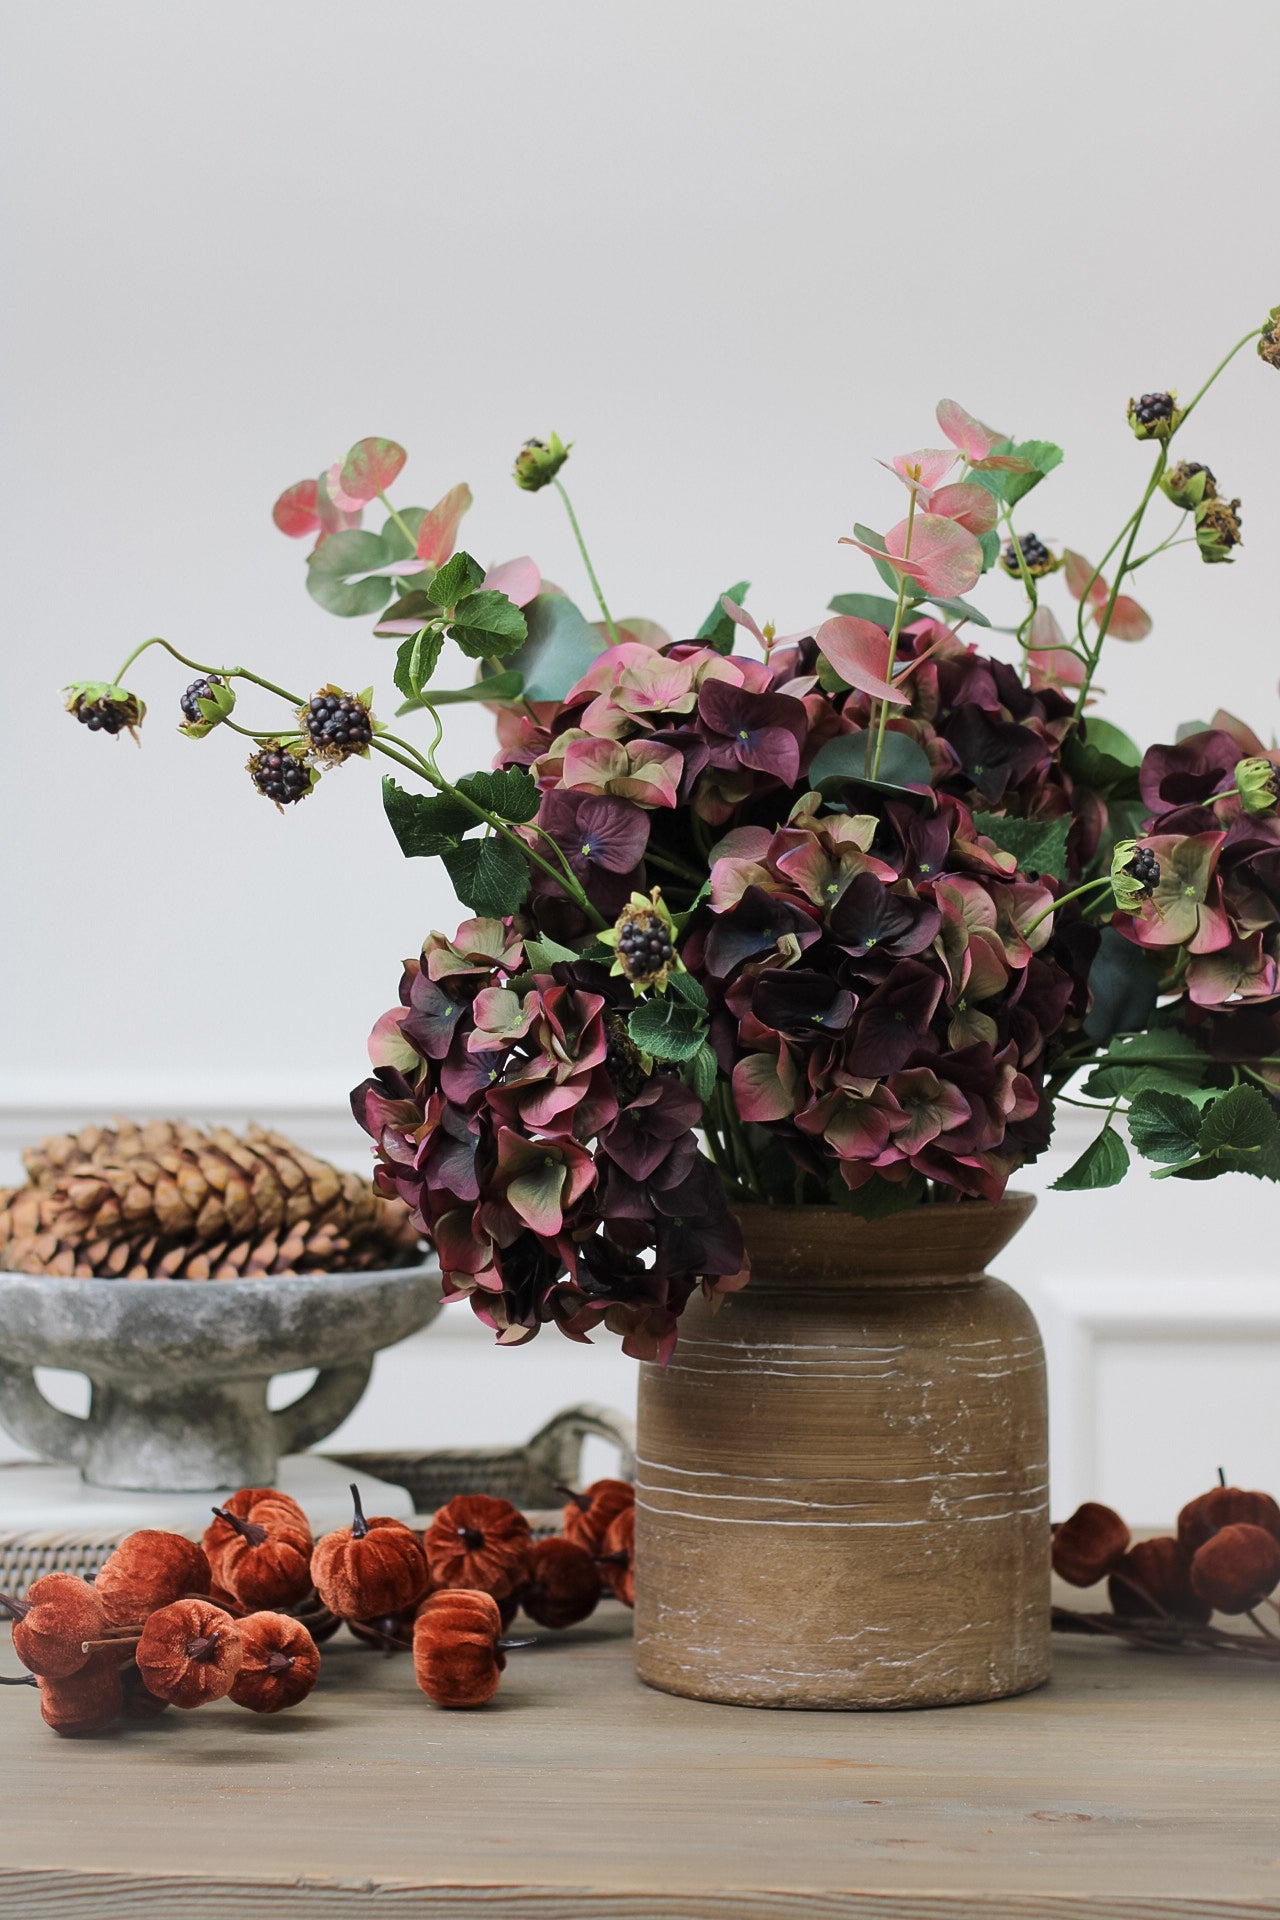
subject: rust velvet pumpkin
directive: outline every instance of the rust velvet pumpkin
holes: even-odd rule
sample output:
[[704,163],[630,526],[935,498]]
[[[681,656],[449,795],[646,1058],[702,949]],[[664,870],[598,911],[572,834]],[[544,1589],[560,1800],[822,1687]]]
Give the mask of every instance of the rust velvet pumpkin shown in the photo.
[[180,1600],[153,1613],[147,1621],[135,1652],[138,1670],[147,1689],[158,1698],[183,1709],[193,1709],[223,1697],[230,1691],[242,1659],[242,1644],[237,1625],[230,1615],[203,1599]]
[[562,1517],[562,1529],[564,1537],[595,1555],[602,1551],[605,1535],[616,1516],[628,1507],[634,1505],[635,1489],[630,1483],[615,1478],[603,1478],[593,1482],[580,1493],[570,1492]]
[[432,1593],[421,1607],[414,1627],[413,1656],[417,1686],[437,1705],[448,1708],[472,1708],[484,1705],[495,1695],[506,1658],[498,1643],[501,1626],[498,1606],[490,1594],[479,1591],[449,1589]]
[[297,1619],[277,1612],[259,1611],[236,1622],[243,1650],[240,1665],[228,1693],[233,1703],[259,1713],[270,1714],[297,1704],[311,1692],[319,1673],[320,1655],[309,1632]]
[[583,1547],[559,1536],[537,1542],[530,1552],[527,1579],[520,1591],[520,1603],[528,1617],[539,1625],[558,1630],[578,1624],[593,1612],[600,1598],[601,1573],[592,1554]]
[[430,1585],[427,1564],[418,1535],[394,1517],[364,1517],[357,1486],[351,1486],[354,1511],[352,1524],[325,1535],[315,1546],[310,1567],[316,1591],[325,1608],[345,1619],[363,1620],[402,1612],[413,1606]]
[[1093,1585],[1113,1570],[1123,1557],[1130,1544],[1130,1530],[1123,1518],[1111,1508],[1096,1502],[1085,1502],[1053,1532],[1052,1562],[1055,1573],[1070,1585],[1085,1588]]
[[510,1501],[482,1494],[457,1496],[438,1510],[424,1536],[424,1548],[434,1588],[462,1588],[489,1593],[499,1602],[507,1598],[525,1581],[532,1538],[527,1520]]
[[212,1572],[202,1546],[167,1530],[144,1529],[131,1534],[109,1556],[95,1578],[94,1586],[109,1625],[141,1624],[153,1612],[187,1596],[208,1596],[212,1585]]
[[101,1601],[94,1589],[76,1575],[54,1571],[35,1581],[22,1602],[0,1595],[0,1600],[15,1618],[12,1636],[14,1652],[30,1672],[45,1678],[64,1679],[82,1670],[89,1659],[81,1643],[101,1638],[106,1622]]
[[312,1531],[303,1510],[291,1497],[272,1489],[246,1488],[235,1493],[220,1507],[214,1507],[214,1520],[204,1532],[203,1543],[215,1583],[246,1608],[265,1609],[293,1606],[311,1590]]

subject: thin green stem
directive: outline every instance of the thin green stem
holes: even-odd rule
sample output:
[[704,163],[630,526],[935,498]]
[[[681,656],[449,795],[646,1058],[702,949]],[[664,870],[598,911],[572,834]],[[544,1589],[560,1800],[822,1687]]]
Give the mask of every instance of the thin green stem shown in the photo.
[[[1105,608],[1099,618],[1096,642],[1088,654],[1085,676],[1080,687],[1072,717],[1072,724],[1078,724],[1082,716],[1124,579],[1129,569],[1132,552],[1146,511],[1159,485],[1167,464],[1168,449],[1166,442],[1160,446],[1156,462],[1139,506],[1131,519],[1129,533]],[[1081,598],[1081,608],[1085,604],[1088,588]],[[1092,576],[1097,579],[1099,570]]]
[[1260,329],[1255,327],[1238,341],[1218,364],[1185,408],[1181,410],[1181,418],[1174,432],[1178,431],[1225,369],[1242,349],[1259,338]]
[[696,885],[704,882],[704,877],[695,869],[679,859],[653,847],[651,842],[645,849],[644,857],[646,862],[659,865],[667,871]]
[[1038,591],[1035,580],[1028,567],[1019,541],[1014,530],[1011,510],[1007,503],[1001,502],[1001,512],[1008,534],[1011,548],[1017,561],[1019,571],[1029,602],[1028,612],[1016,630],[1016,637],[1020,646],[1027,650],[1028,643],[1023,637],[1025,631],[1034,619],[1038,606]]
[[1111,880],[1109,876],[1090,881],[1056,898],[1045,908],[1025,927],[1018,929],[1024,941],[1044,921],[1069,901],[1111,886]]
[[417,538],[399,512],[392,505],[384,490],[378,489],[377,496],[391,518],[407,541],[411,556],[417,553]]
[[618,644],[618,633],[595,572],[574,510],[566,490],[557,477],[553,483],[562,500],[586,570],[612,644]]
[[[889,647],[885,678],[887,682],[892,682],[906,599],[907,576],[905,572],[899,574],[899,586],[893,622],[889,637]],[[888,716],[889,702],[881,700],[874,748],[869,773],[872,780],[878,777]],[[918,492],[912,487],[902,559],[909,559]]]

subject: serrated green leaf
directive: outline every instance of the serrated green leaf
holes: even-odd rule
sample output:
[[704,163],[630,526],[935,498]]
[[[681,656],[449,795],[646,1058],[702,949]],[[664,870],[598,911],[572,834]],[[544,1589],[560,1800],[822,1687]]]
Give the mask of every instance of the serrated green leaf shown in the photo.
[[447,795],[422,795],[405,791],[389,776],[383,776],[382,788],[384,810],[403,854],[409,858],[439,856],[456,847],[469,828],[477,824],[474,814]]
[[978,813],[973,816],[976,829],[1016,858],[1019,871],[1029,875],[1048,875],[1059,881],[1066,880],[1066,849],[1071,820],[1069,814],[1045,822],[985,813]]
[[1180,1093],[1200,1106],[1216,1098],[1219,1089],[1199,1084],[1213,1064],[1186,1033],[1177,1028],[1137,1033],[1127,1040],[1115,1041],[1084,1082],[1083,1091],[1090,1097],[1135,1099],[1139,1094],[1151,1091]]
[[681,1076],[692,1089],[705,1107],[713,1096],[719,1075],[719,1064],[713,1049],[704,1041],[691,1059],[683,1063]]
[[575,604],[564,595],[543,593],[527,604],[524,610],[528,632],[527,642],[509,660],[509,665],[522,673],[524,698],[540,702],[560,702],[608,644],[604,637],[593,628]]
[[527,963],[533,972],[545,974],[550,973],[554,964],[562,962],[577,963],[581,956],[574,950],[563,946],[545,936],[524,940],[524,951]]
[[651,996],[640,1003],[630,1014],[628,1025],[630,1037],[637,1046],[657,1059],[677,1062],[694,1058],[703,1043],[706,1031],[705,1022],[698,1011],[667,996]]
[[989,571],[999,558],[1001,549],[1001,541],[999,532],[993,528],[977,536],[983,557],[983,572]]
[[346,529],[328,535],[308,558],[307,588],[312,597],[329,611],[341,617],[363,617],[382,609],[393,592],[393,581],[375,571],[389,564],[392,556],[378,534],[359,529]]
[[451,637],[463,653],[473,658],[488,658],[505,656],[521,646],[527,638],[527,626],[524,613],[503,593],[493,588],[473,591],[463,599],[449,629]]
[[1256,1155],[1266,1148],[1275,1147],[1280,1140],[1280,1123],[1274,1102],[1258,1088],[1241,1085],[1222,1093],[1205,1112],[1200,1126],[1198,1143],[1201,1154],[1219,1154],[1225,1157]]
[[429,681],[438,663],[443,644],[443,633],[441,629],[424,627],[419,633],[404,641],[397,651],[393,680],[398,690],[417,705],[423,688]]
[[1192,1101],[1180,1094],[1152,1091],[1140,1094],[1129,1109],[1127,1123],[1132,1144],[1144,1157],[1167,1163],[1177,1163],[1197,1156],[1201,1121],[1200,1112]]
[[719,598],[699,629],[696,637],[712,646],[717,652],[726,655],[732,652],[737,630],[736,625],[722,607],[721,598],[727,598],[739,606],[743,605],[750,583],[744,579],[726,590],[724,595]]
[[431,577],[429,589],[432,599],[442,607],[452,610],[464,599],[479,588],[484,578],[484,570],[470,554],[459,550]]
[[876,595],[856,593],[834,595],[828,604],[828,610],[837,614],[856,617],[880,626],[888,631],[892,626],[896,611],[896,601]]
[[1027,495],[1046,475],[1060,464],[1064,456],[1062,448],[1051,442],[1039,440],[1029,440],[1011,445],[1007,450],[1018,458],[1030,461],[1035,469],[1032,473],[1005,472],[1001,477],[1003,498],[1011,507]]
[[1050,1184],[1055,1191],[1081,1191],[1115,1186],[1121,1182],[1130,1164],[1130,1157],[1124,1141],[1111,1125],[1107,1124],[1073,1164]]
[[523,769],[487,770],[464,776],[454,782],[458,790],[506,822],[522,824],[536,816],[540,802],[540,792],[536,781]]
[[695,976],[687,972],[675,972],[669,976],[669,991],[687,1004],[704,1013],[708,1010],[708,999],[704,988]]
[[528,865],[520,850],[506,839],[497,834],[465,840],[442,855],[459,900],[482,916],[500,918],[518,912],[528,891]]

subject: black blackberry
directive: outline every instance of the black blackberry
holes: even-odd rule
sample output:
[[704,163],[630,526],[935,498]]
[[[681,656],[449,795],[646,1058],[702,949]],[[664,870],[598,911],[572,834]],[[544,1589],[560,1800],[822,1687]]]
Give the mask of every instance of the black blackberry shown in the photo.
[[1145,898],[1151,898],[1160,882],[1161,870],[1159,861],[1150,848],[1138,846],[1124,870],[1140,884]]
[[213,687],[221,687],[224,683],[220,676],[213,673],[192,682],[181,697],[180,706],[186,720],[195,725],[202,725],[204,717],[201,713],[198,702],[202,699],[210,701],[213,697]]
[[1196,476],[1201,474],[1205,475],[1203,497],[1211,499],[1216,497],[1216,477],[1211,469],[1203,463],[1191,461],[1184,461],[1178,463],[1170,472],[1169,479],[1172,486],[1176,488],[1183,488]]
[[1014,577],[1021,577],[1019,553],[1027,571],[1032,577],[1039,577],[1053,571],[1056,563],[1050,550],[1035,533],[1029,533],[1007,542],[1002,553],[1002,565],[1007,573]]
[[80,723],[86,725],[90,731],[102,731],[110,735],[117,735],[126,724],[126,720],[116,703],[105,700],[92,702],[83,701],[75,708],[75,716]]
[[1175,409],[1174,395],[1166,392],[1145,393],[1132,403],[1130,410],[1139,425],[1149,428],[1163,421],[1171,420]]
[[625,925],[618,938],[617,951],[624,975],[634,983],[640,984],[657,978],[674,957],[674,950],[668,927],[657,913],[639,913]]
[[369,711],[357,697],[332,689],[324,689],[311,699],[300,719],[313,746],[328,759],[341,760],[370,746],[373,734]]
[[259,792],[279,806],[298,802],[310,793],[313,782],[313,771],[284,747],[277,744],[261,748],[248,762],[248,769]]
[[605,1016],[607,1043],[605,1066],[621,1105],[629,1105],[645,1084],[648,1077],[645,1073],[640,1050],[631,1039],[624,1018],[611,1010]]

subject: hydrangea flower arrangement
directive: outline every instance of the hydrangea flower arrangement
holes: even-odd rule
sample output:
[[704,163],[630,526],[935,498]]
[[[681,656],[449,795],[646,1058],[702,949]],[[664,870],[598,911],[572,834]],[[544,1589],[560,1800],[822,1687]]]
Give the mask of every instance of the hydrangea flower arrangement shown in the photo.
[[[665,1356],[692,1290],[733,1290],[749,1278],[738,1206],[835,1204],[864,1219],[923,1204],[998,1202],[1011,1175],[1046,1149],[1059,1099],[1096,1108],[1100,1132],[1057,1186],[1086,1189],[1119,1182],[1135,1148],[1162,1177],[1201,1179],[1231,1170],[1280,1179],[1280,752],[1228,713],[1144,751],[1092,710],[1103,644],[1142,640],[1151,621],[1127,588],[1169,546],[1194,540],[1205,563],[1232,562],[1241,541],[1240,509],[1207,466],[1174,453],[1206,390],[1243,346],[1280,366],[1280,308],[1249,333],[1187,404],[1160,392],[1129,402],[1128,424],[1155,454],[1142,499],[1098,564],[1049,547],[1014,516],[1063,456],[1050,442],[1010,439],[947,400],[936,411],[942,444],[893,458],[906,512],[883,535],[858,524],[846,542],[871,561],[886,591],[837,594],[824,617],[783,636],[745,610],[746,581],[719,596],[696,636],[674,638],[650,620],[612,618],[560,477],[569,449],[555,437],[520,450],[517,484],[562,496],[599,608],[592,622],[525,557],[485,569],[456,544],[471,492],[456,486],[429,510],[390,504],[406,453],[392,441],[367,438],[320,477],[287,488],[273,510],[282,532],[311,541],[306,584],[333,614],[370,617],[393,648],[403,736],[373,717],[371,691],[293,694],[249,670],[180,659],[198,675],[180,701],[184,732],[247,734],[253,783],[282,809],[306,799],[350,757],[390,759],[382,805],[406,857],[440,857],[470,917],[404,964],[398,999],[369,1040],[373,1074],[351,1096],[385,1191],[402,1195],[439,1253],[445,1288],[514,1345],[550,1321],[578,1341],[603,1322],[639,1357]],[[480,699],[496,713],[499,749],[492,768],[451,781],[436,761],[450,703]],[[122,685],[117,679],[69,688],[66,704],[93,731],[136,730],[144,703]],[[999,628],[967,597],[993,567],[1022,584],[1018,624]],[[293,709],[283,730],[242,726],[235,699],[248,687]],[[447,643],[473,667],[465,685],[438,684]],[[1148,513],[1167,503],[1173,523],[1144,550]],[[1074,604],[1064,625],[1045,590],[1056,575]]]

